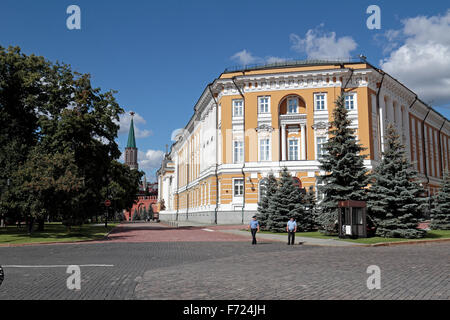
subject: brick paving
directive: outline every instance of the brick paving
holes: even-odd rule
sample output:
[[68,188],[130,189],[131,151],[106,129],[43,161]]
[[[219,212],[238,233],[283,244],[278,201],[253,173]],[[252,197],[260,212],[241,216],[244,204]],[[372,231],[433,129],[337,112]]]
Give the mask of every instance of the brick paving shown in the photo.
[[244,228],[244,226],[184,226],[177,228],[171,227],[163,224],[147,223],[134,223],[132,224],[122,224],[113,230],[108,237],[108,242],[125,242],[129,243],[150,242],[213,242],[250,241],[250,235],[234,234],[230,233],[216,232],[223,229],[223,230]]
[[[5,268],[5,279],[0,288],[0,299],[245,299],[450,299],[450,243],[443,243],[389,247],[341,247],[289,246],[279,242],[266,242],[253,247],[249,242],[236,241],[226,242],[213,241],[193,242],[145,242],[127,243],[121,240],[110,242],[83,244],[10,247],[0,248],[0,264]],[[66,267],[40,268],[14,268],[10,265],[73,265],[102,264],[114,267],[81,267],[81,291],[69,291],[66,286]],[[369,290],[366,286],[368,275],[365,271],[370,264],[381,267],[381,290]]]
[[[259,245],[251,246],[249,235],[236,231],[244,226],[187,226],[176,228],[150,223],[122,224],[111,233],[108,240],[85,243],[0,247],[0,263],[5,269],[5,280],[0,286],[0,299],[232,299],[441,299],[450,300],[450,243],[440,243],[386,247],[344,247],[290,246],[272,239],[259,238]],[[81,291],[69,291],[66,286],[66,281],[69,276],[66,271],[68,265],[81,265]],[[381,290],[369,290],[365,284],[369,275],[365,272],[370,264],[381,267]]]

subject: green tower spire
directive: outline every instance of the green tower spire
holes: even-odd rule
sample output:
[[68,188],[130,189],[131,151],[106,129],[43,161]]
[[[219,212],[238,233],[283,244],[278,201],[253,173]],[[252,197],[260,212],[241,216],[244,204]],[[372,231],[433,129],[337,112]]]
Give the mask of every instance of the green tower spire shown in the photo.
[[132,111],[131,115],[132,115],[131,121],[128,138],[127,147],[128,148],[136,148],[135,135],[134,129],[134,125],[133,118],[134,114]]

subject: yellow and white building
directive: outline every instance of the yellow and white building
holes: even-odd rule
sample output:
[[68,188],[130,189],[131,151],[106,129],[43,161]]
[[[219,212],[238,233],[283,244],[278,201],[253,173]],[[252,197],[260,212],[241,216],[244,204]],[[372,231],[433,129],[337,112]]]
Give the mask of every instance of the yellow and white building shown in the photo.
[[389,121],[395,125],[406,147],[409,158],[419,172],[424,185],[432,195],[440,185],[443,171],[449,167],[450,151],[450,124],[448,120],[426,104],[413,92],[394,78],[366,62],[294,62],[225,72],[206,87],[194,108],[195,112],[184,129],[179,132],[157,175],[159,187],[159,201],[164,200],[165,209],[160,212],[160,220],[193,221],[211,223],[246,223],[257,210],[261,181],[271,172],[278,176],[282,168],[286,167],[298,180],[302,187],[316,186],[316,176],[320,174],[318,161],[323,151],[322,145],[327,139],[327,133],[335,101],[341,93],[345,94],[345,102],[359,141],[365,148],[365,164],[369,169],[377,164],[384,149],[384,137]]

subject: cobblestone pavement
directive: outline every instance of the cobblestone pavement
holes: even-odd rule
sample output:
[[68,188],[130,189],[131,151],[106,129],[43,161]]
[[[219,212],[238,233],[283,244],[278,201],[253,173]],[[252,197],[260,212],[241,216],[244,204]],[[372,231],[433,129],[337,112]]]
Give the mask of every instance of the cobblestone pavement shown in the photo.
[[218,229],[235,229],[244,228],[244,226],[184,226],[177,228],[167,226],[167,225],[151,223],[134,223],[132,224],[122,224],[111,232],[108,238],[108,242],[132,242],[136,243],[141,242],[204,242],[202,241],[212,242],[221,241],[219,242],[242,241],[250,241],[251,236],[247,235],[217,232]]
[[[249,242],[228,242],[207,241],[203,242],[164,242],[142,243],[107,242],[102,243],[13,247],[0,247],[0,263],[5,269],[5,279],[0,288],[0,299],[306,299],[450,299],[450,244],[442,243],[385,247],[344,247],[288,246],[279,242],[267,242],[253,247]],[[69,291],[66,286],[66,281],[69,276],[66,272],[66,265],[81,265],[81,291]],[[381,290],[369,290],[366,285],[369,276],[366,272],[368,265],[378,265],[381,270]]]

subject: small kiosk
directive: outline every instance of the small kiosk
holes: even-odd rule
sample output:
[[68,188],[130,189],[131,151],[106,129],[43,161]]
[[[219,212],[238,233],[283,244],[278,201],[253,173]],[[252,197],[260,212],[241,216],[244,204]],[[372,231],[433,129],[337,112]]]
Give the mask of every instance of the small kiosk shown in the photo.
[[367,238],[366,206],[366,202],[360,201],[346,200],[348,201],[339,201],[339,215],[338,219],[339,227],[339,238]]

